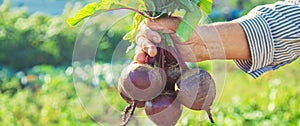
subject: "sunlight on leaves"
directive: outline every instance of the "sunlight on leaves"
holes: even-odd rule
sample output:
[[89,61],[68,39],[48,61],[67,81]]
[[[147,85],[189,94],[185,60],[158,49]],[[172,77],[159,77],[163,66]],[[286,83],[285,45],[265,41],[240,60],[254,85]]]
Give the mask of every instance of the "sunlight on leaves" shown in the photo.
[[136,37],[139,31],[138,30],[139,25],[142,21],[142,15],[138,14],[135,14],[134,19],[134,24],[132,30],[123,37],[123,40],[127,40],[131,42],[134,42],[135,41],[135,37]]
[[198,5],[203,12],[207,15],[211,13],[212,9],[213,1],[211,0],[200,0],[198,3]]
[[91,16],[93,14],[94,14],[95,11],[98,5],[98,3],[96,2],[92,2],[94,3],[90,3],[88,4],[78,12],[74,15],[74,17],[68,19],[67,21],[69,25],[73,25],[73,26],[77,24],[85,18]]

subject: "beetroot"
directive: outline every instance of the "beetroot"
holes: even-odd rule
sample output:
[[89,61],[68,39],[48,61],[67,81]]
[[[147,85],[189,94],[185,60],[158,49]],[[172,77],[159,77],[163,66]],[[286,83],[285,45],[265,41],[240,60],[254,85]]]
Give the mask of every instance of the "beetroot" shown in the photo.
[[210,111],[210,107],[212,104],[216,94],[215,84],[214,81],[209,73],[203,70],[199,69],[192,69],[185,72],[178,81],[178,85],[179,89],[177,97],[180,102],[181,103],[188,108],[195,110],[205,110],[208,114],[211,121],[212,122],[214,122],[211,115]]
[[[127,96],[123,89],[121,88],[123,87],[118,86],[118,90],[120,95],[127,103],[132,105],[134,103],[134,99],[129,98],[129,96]],[[145,105],[145,101],[138,101],[136,107],[141,108],[143,108]]]
[[148,101],[146,102],[145,111],[148,117],[156,124],[160,126],[174,126],[180,117],[182,112],[182,108],[180,103],[176,100],[176,94],[161,94],[161,95],[150,101]]
[[131,99],[142,101],[145,101],[153,99],[161,93],[165,84],[159,71],[148,65],[144,64],[131,64],[123,70],[120,78],[119,79],[119,85],[123,90],[127,96]]
[[167,82],[165,88],[165,90],[170,91],[175,91],[175,84],[179,77],[180,77],[181,73],[181,71],[178,65],[179,64],[174,64],[176,65],[168,65],[166,68],[166,72],[165,70],[167,77]]
[[175,84],[177,80],[178,80],[181,75],[181,69],[177,61],[176,57],[173,56],[176,55],[173,49],[174,48],[169,47],[169,48],[164,50],[166,59],[165,70],[165,71],[167,78],[167,82],[165,88],[166,91],[175,91]]

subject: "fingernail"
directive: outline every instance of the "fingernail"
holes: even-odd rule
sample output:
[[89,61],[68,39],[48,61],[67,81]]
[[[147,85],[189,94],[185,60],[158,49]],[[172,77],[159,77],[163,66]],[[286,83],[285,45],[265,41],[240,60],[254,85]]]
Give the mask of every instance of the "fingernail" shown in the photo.
[[148,49],[148,55],[151,57],[153,57],[154,53],[153,55],[153,50],[152,49]]
[[148,53],[150,57],[154,57],[156,55],[157,51],[154,49],[150,49],[149,48]]

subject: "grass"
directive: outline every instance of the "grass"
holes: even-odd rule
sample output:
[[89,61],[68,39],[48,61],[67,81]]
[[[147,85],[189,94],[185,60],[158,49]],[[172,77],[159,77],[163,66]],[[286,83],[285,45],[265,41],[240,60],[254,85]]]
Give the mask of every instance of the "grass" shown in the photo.
[[[49,74],[39,81],[33,82],[25,88],[21,88],[19,79],[15,76],[8,78],[1,76],[0,113],[0,125],[23,125],[27,126],[34,125],[96,125],[96,120],[103,125],[119,124],[121,117],[120,113],[127,104],[118,96],[117,89],[112,86],[102,86],[101,90],[85,85],[80,85],[76,93],[73,85],[71,76],[66,75],[63,68],[59,69],[47,66],[39,66],[31,70],[39,73],[38,69],[44,69]],[[299,83],[300,79],[297,75],[300,71],[298,68],[300,61],[296,61],[278,70],[269,72],[258,79],[254,79],[237,68],[230,62],[226,62],[227,66],[226,79],[224,88],[220,98],[213,106],[213,115],[217,124],[211,124],[206,118],[205,112],[201,111],[193,111],[185,109],[177,125],[231,125],[300,125],[300,95],[299,91],[300,87]],[[152,125],[151,121],[146,118],[143,109],[138,109],[136,116],[129,125]],[[1,75],[4,75],[5,70],[1,69]],[[84,109],[81,105],[82,102],[85,106]],[[93,120],[90,116],[94,117]]]

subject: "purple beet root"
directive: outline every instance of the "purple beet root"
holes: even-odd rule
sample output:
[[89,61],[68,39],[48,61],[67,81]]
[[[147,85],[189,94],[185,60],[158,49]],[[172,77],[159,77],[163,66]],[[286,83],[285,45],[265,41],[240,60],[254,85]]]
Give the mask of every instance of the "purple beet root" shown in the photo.
[[210,119],[212,123],[214,122],[211,115],[210,111],[210,107],[212,104],[216,94],[215,82],[214,81],[209,73],[203,70],[199,69],[190,69],[185,72],[178,81],[177,86],[178,84],[179,89],[177,97],[181,104],[193,110],[204,110],[207,112]]
[[154,68],[148,65],[144,64],[131,64],[123,70],[120,78],[119,79],[119,87],[121,87],[126,95],[127,96],[131,99],[137,100],[140,101],[147,101],[152,99],[159,95],[162,91],[165,84],[162,78],[163,78],[158,69],[154,69]]
[[[118,85],[118,90],[120,95],[127,103],[132,105],[134,102],[135,101],[130,98],[128,97],[130,96],[127,96],[124,90],[119,86]],[[141,108],[143,108],[145,105],[145,101],[138,101],[136,107]]]
[[175,51],[172,47],[168,47],[165,49],[161,49],[163,52],[165,56],[165,61],[164,68],[166,75],[167,79],[165,89],[163,90],[168,91],[175,91],[175,84],[177,80],[178,80],[181,75],[181,67],[180,67],[176,57],[178,57],[175,52]]
[[176,94],[161,94],[161,95],[150,101],[147,101],[145,107],[145,111],[147,115],[156,125],[163,126],[173,126],[176,124],[180,117],[182,112],[182,108],[180,103],[176,100]]
[[181,70],[179,66],[179,64],[168,64],[166,68],[166,70],[167,82],[165,88],[165,90],[170,91],[174,91],[175,89],[175,84],[176,82],[179,78],[181,74]]

